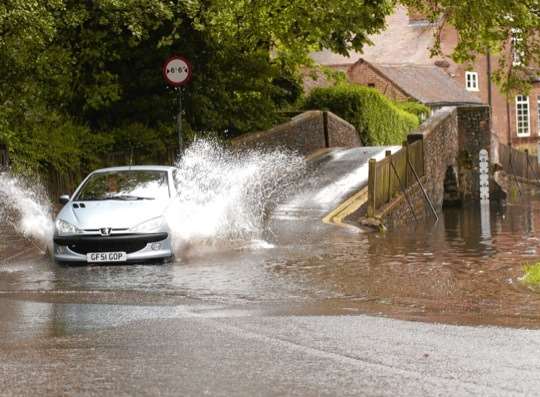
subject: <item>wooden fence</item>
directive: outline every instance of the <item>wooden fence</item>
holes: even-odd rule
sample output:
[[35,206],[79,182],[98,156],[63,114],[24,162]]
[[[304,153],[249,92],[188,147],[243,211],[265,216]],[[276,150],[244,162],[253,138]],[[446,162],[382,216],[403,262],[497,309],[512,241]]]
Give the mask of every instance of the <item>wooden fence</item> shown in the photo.
[[368,217],[373,217],[378,209],[388,203],[398,195],[402,193],[409,187],[417,183],[418,179],[424,176],[424,163],[423,140],[419,140],[412,143],[404,143],[402,149],[392,155],[388,150],[386,156],[383,160],[377,161],[371,158],[369,162],[368,197]]
[[518,150],[503,144],[499,144],[499,161],[503,169],[507,174],[527,179],[540,179],[540,169],[537,157],[529,155],[528,150],[522,151]]

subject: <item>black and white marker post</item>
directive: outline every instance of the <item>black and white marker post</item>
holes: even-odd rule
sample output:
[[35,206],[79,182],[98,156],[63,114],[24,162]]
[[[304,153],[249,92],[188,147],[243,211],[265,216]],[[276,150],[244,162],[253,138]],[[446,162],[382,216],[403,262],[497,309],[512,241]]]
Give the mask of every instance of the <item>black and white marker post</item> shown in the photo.
[[177,96],[178,111],[176,123],[176,127],[177,131],[179,148],[179,155],[183,152],[184,147],[182,131],[182,87],[190,82],[192,75],[192,67],[190,62],[185,57],[178,55],[174,55],[167,59],[163,66],[163,76],[168,85],[175,89]]

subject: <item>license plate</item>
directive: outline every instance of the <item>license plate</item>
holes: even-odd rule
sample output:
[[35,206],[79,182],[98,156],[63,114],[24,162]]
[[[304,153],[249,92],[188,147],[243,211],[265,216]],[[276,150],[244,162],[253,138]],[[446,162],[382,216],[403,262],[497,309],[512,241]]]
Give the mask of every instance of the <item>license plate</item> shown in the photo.
[[93,263],[108,262],[127,262],[127,252],[102,252],[100,253],[87,253],[87,262]]

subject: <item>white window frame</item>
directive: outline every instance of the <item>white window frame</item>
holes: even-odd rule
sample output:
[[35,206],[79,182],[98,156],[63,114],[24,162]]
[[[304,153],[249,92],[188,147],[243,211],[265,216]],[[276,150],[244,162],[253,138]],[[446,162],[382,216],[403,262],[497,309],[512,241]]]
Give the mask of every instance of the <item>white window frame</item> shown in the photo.
[[479,81],[478,72],[466,71],[465,76],[466,90],[469,91],[479,91]]
[[519,137],[526,137],[530,136],[530,120],[531,122],[530,113],[530,104],[528,96],[521,95],[517,95],[515,101],[516,99],[516,135]]

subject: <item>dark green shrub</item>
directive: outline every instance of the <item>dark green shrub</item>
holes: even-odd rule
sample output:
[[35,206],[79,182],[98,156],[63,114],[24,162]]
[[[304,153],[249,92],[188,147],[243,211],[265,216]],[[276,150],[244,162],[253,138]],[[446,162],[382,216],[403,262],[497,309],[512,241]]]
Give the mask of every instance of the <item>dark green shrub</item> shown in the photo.
[[312,109],[329,110],[354,125],[357,130],[364,145],[382,145],[401,144],[408,133],[419,125],[419,121],[416,116],[401,109],[390,100],[374,89],[362,86],[343,84],[334,87],[314,89],[305,100],[304,109]]
[[419,120],[423,121],[428,118],[432,110],[427,106],[421,103],[414,101],[404,101],[394,103],[401,109],[409,113],[416,115]]

